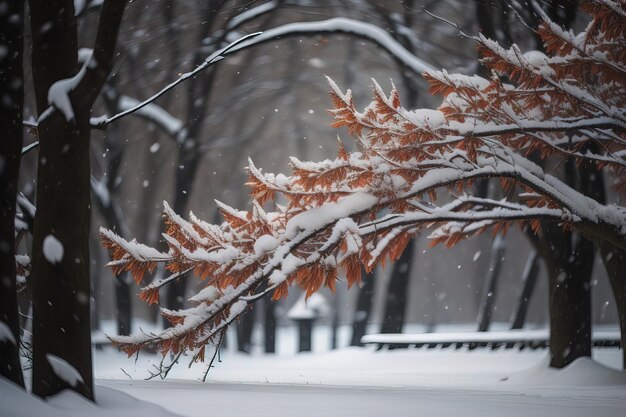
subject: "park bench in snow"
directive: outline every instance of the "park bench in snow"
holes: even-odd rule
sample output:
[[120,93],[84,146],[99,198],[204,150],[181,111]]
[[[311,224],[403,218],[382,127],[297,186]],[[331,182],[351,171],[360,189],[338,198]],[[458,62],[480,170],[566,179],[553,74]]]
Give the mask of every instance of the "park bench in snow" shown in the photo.
[[[445,348],[453,347],[457,349],[466,346],[471,350],[480,347],[488,347],[494,349],[501,347],[508,348],[516,347],[520,349],[528,348],[533,349],[548,347],[549,331],[545,330],[515,330],[480,332],[456,332],[411,334],[407,333],[373,334],[363,336],[360,341],[366,345],[376,344],[380,350],[384,347],[393,348],[423,347],[432,348],[438,347]],[[620,335],[619,330],[613,331],[594,331],[592,337],[593,347],[620,347]]]

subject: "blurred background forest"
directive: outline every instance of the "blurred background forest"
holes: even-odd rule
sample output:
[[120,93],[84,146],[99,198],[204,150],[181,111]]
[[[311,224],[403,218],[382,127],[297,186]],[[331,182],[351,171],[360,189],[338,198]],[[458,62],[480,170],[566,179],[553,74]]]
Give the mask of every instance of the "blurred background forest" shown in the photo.
[[[245,168],[248,156],[265,171],[289,173],[289,155],[304,160],[320,160],[337,154],[337,134],[350,144],[347,132],[330,128],[328,88],[324,75],[332,77],[343,89],[351,88],[358,107],[370,102],[372,77],[388,88],[392,79],[399,89],[406,107],[437,107],[440,98],[430,96],[421,75],[374,41],[380,34],[371,30],[369,38],[353,33],[314,32],[296,33],[266,42],[233,54],[175,89],[141,111],[95,133],[92,142],[92,277],[93,295],[92,328],[125,333],[138,330],[137,323],[161,325],[157,310],[147,306],[135,297],[139,287],[126,275],[115,277],[105,265],[110,257],[99,244],[96,232],[101,225],[115,230],[122,236],[158,246],[163,228],[161,220],[162,201],[167,201],[178,214],[192,213],[211,222],[218,218],[214,198],[241,209],[248,203]],[[460,36],[458,29],[443,20],[458,23],[468,34],[486,33],[509,43],[513,40],[528,50],[536,40],[506,2],[461,1],[297,0],[270,1],[204,0],[138,0],[129,4],[121,29],[115,67],[92,116],[115,114],[148,97],[181,74],[192,70],[214,51],[245,34],[299,22],[308,22],[343,17],[377,27],[431,67],[468,74],[481,72],[473,42]],[[484,330],[516,327],[545,328],[548,322],[547,271],[535,254],[525,232],[513,227],[504,239],[480,236],[454,248],[429,247],[426,235],[419,236],[397,263],[375,272],[360,288],[339,286],[335,295],[323,290],[317,326],[327,328],[328,346],[355,344],[365,332],[434,331],[449,328]],[[287,299],[277,303],[264,300],[237,325],[239,350],[274,351],[277,336],[275,329],[295,325],[287,316],[301,295],[294,287]],[[603,266],[592,255],[592,314],[594,325],[617,324],[617,313]],[[75,0],[81,31],[88,40],[93,34],[99,1]],[[20,191],[32,202],[35,186],[36,152],[29,152],[22,158]],[[181,280],[172,292],[163,295],[169,307],[180,307],[202,282],[190,279]],[[35,103],[26,103],[25,120],[36,118]],[[27,81],[31,79],[30,66],[25,64]],[[482,184],[484,193],[489,194],[489,184]]]

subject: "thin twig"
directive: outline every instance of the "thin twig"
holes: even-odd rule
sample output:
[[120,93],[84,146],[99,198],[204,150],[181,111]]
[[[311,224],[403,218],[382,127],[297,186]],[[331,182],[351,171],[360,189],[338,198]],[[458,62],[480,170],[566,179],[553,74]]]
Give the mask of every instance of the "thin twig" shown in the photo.
[[176,86],[189,78],[193,77],[199,73],[225,57],[227,53],[237,45],[245,41],[261,34],[263,32],[256,32],[244,36],[231,43],[224,48],[214,53],[205,60],[202,64],[192,71],[181,75],[178,79],[166,86],[154,95],[135,106],[127,110],[117,114],[99,123],[98,125],[106,126],[112,122],[135,112],[152,102]]
[[221,362],[221,360],[218,356],[220,351],[220,347],[223,339],[224,338],[225,330],[222,330],[218,341],[215,347],[215,350],[208,366],[207,369],[204,374],[202,380],[202,382],[206,382],[206,379],[209,372],[212,367],[217,356],[218,358],[218,362]]
[[[234,41],[225,47],[213,53],[199,66],[194,70],[181,75],[178,79],[164,87],[157,93],[133,107],[103,120],[98,122],[91,121],[91,128],[96,129],[103,129],[108,125],[113,122],[128,115],[136,112],[147,105],[151,103],[187,79],[195,76],[202,71],[225,58],[234,47],[243,42],[260,35],[263,32],[256,32],[244,36]],[[36,141],[22,149],[22,155],[27,153],[39,145],[39,141]],[[32,129],[37,129],[38,125],[30,122],[23,122],[24,125]]]

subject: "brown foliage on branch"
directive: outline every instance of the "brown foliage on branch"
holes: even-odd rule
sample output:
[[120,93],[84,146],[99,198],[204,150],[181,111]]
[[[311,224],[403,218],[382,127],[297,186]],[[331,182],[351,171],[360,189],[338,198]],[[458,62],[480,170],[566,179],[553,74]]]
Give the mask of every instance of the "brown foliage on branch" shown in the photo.
[[[149,344],[156,344],[163,353],[192,352],[194,361],[203,360],[206,344],[221,340],[224,329],[244,311],[247,305],[269,293],[275,301],[287,295],[289,286],[298,285],[309,296],[324,285],[334,291],[337,280],[345,279],[349,286],[360,282],[362,265],[368,271],[387,259],[398,259],[410,238],[421,228],[432,228],[432,244],[452,245],[487,230],[504,234],[513,223],[539,231],[540,220],[549,220],[620,248],[626,248],[626,212],[623,207],[603,205],[580,194],[524,157],[534,151],[545,157],[569,157],[591,161],[616,177],[626,168],[626,48],[623,37],[626,27],[624,3],[592,1],[583,6],[593,17],[585,32],[575,35],[546,20],[538,31],[546,45],[547,56],[537,51],[524,54],[515,46],[505,49],[489,39],[477,38],[485,65],[493,71],[490,79],[435,71],[425,74],[433,93],[444,97],[438,110],[408,110],[402,107],[396,87],[387,95],[375,81],[372,101],[362,112],[356,108],[350,91],[342,92],[330,78],[333,126],[346,128],[356,141],[357,150],[349,153],[340,141],[336,159],[308,163],[291,158],[292,175],[264,173],[250,161],[247,184],[251,189],[252,205],[249,211],[239,211],[218,202],[224,223],[208,225],[191,214],[189,222],[176,214],[165,203],[166,241],[170,250],[164,254],[133,241],[128,242],[106,230],[101,230],[104,243],[111,251],[113,271],[131,271],[138,281],[159,262],[173,275],[148,285],[140,294],[146,302],[158,302],[158,290],[190,269],[208,286],[189,300],[197,305],[183,311],[162,311],[174,326],[159,334],[119,337],[113,340],[130,355]],[[471,196],[471,185],[476,179],[498,177],[508,199],[496,200]],[[262,209],[278,198],[285,203],[269,213]],[[437,204],[437,192],[446,189],[451,197]]]

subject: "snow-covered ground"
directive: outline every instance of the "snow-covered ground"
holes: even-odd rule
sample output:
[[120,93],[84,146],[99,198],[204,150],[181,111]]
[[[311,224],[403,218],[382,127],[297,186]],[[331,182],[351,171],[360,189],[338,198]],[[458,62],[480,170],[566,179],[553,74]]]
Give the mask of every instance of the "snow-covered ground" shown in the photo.
[[354,416],[447,416],[463,414],[468,417],[481,416],[618,416],[626,414],[626,373],[612,369],[607,366],[619,367],[622,353],[615,349],[596,350],[595,361],[581,359],[563,371],[547,370],[547,351],[483,350],[444,350],[434,349],[379,351],[369,348],[345,348],[334,352],[281,356],[251,356],[227,353],[209,375],[207,384],[197,381],[204,368],[195,366],[190,369],[184,364],[174,369],[166,381],[144,381],[148,367],[158,361],[158,357],[145,355],[139,357],[138,362],[124,360],[115,352],[108,350],[98,352],[96,373],[100,386],[117,389],[184,416],[205,416],[209,413],[226,413],[230,416]]
[[[377,351],[373,348],[344,348],[329,352],[319,340],[314,353],[296,354],[289,349],[295,344],[293,332],[287,332],[278,346],[279,355],[246,355],[227,350],[204,384],[199,381],[205,369],[202,363],[188,368],[185,361],[174,368],[166,380],[145,380],[152,365],[160,363],[160,355],[141,354],[137,360],[128,358],[110,347],[95,352],[96,393],[100,406],[95,407],[74,394],[65,393],[47,403],[30,400],[27,413],[19,412],[28,401],[27,395],[8,387],[6,382],[0,383],[0,416],[133,416],[205,416],[209,415],[290,417],[325,416],[351,417],[386,416],[499,416],[613,417],[626,415],[626,373],[621,370],[621,351],[614,349],[597,349],[593,360],[583,359],[560,371],[547,369],[547,350],[530,351],[477,349],[418,349]],[[129,395],[146,402],[133,402]]]

